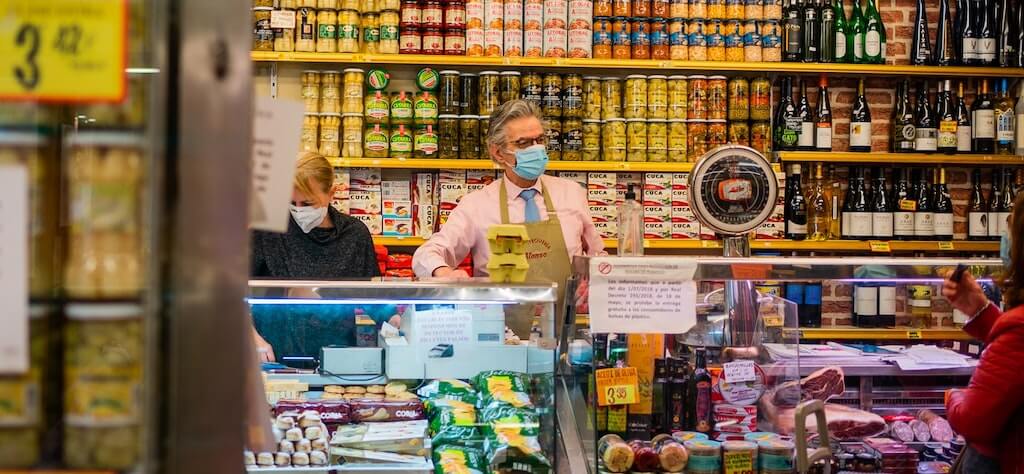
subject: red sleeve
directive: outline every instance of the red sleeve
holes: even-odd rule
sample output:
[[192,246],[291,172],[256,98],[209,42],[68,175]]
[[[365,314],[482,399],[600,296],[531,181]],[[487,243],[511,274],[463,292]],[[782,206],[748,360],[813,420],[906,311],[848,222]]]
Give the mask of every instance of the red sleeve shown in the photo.
[[989,303],[982,311],[981,313],[971,319],[964,327],[963,330],[973,337],[979,340],[987,343],[990,331],[1002,313],[995,304]]
[[986,348],[967,389],[952,392],[946,404],[948,420],[956,431],[972,442],[993,443],[1001,438],[1009,414],[1014,413],[1024,400],[1024,377],[1020,377],[1024,344],[1024,326],[1018,325],[1014,327],[1000,330]]

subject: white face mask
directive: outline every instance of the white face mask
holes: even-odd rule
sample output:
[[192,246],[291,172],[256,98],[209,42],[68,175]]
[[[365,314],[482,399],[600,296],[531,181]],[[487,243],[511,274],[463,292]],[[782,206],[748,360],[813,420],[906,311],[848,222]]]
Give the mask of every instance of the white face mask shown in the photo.
[[322,207],[304,206],[298,207],[290,204],[290,212],[297,225],[301,228],[304,233],[308,233],[313,229],[322,224],[327,215],[328,210],[326,206]]

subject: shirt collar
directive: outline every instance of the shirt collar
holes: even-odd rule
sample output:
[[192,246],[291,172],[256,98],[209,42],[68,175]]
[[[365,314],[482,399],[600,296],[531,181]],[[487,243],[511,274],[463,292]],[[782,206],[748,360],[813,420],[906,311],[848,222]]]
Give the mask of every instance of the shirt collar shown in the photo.
[[503,173],[502,178],[505,184],[508,197],[508,202],[512,202],[519,197],[519,194],[525,189],[536,189],[539,196],[542,191],[541,182],[542,178],[537,180],[534,184],[528,188],[522,188],[514,183]]

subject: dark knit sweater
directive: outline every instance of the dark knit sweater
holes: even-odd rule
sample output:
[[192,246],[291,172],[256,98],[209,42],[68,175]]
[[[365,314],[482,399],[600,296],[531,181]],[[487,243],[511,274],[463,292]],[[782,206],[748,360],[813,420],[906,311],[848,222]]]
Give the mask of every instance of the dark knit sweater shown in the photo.
[[329,207],[328,216],[333,224],[333,228],[315,228],[308,234],[303,233],[300,227],[290,218],[286,234],[258,231],[253,233],[252,277],[258,278],[332,280],[376,277],[380,275],[371,235],[365,225],[358,220]]

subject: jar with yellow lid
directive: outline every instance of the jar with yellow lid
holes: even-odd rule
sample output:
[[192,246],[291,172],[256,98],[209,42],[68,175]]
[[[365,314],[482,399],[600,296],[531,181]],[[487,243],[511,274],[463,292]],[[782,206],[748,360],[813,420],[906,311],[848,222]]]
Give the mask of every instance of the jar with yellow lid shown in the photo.
[[727,131],[727,121],[723,119],[714,119],[709,121],[707,129],[707,145],[709,150],[712,150],[727,143],[728,136]]
[[667,160],[671,162],[687,162],[687,124],[684,120],[678,119],[668,120],[668,137],[667,141],[668,149],[668,155]]
[[647,118],[648,101],[648,85],[646,76],[640,75],[631,75],[626,77],[624,94],[625,104],[623,112],[623,116],[628,119],[643,119]]
[[601,118],[605,120],[616,118],[622,118],[622,86],[620,80],[616,77],[607,77],[601,80]]
[[627,161],[647,161],[648,140],[647,121],[644,119],[627,119]]
[[324,9],[337,10],[339,6],[338,0],[316,0],[316,8],[320,9]]
[[602,129],[602,161],[613,161],[620,162],[626,160],[627,146],[627,131],[626,120],[622,118],[612,118],[605,120]]
[[379,124],[367,125],[363,137],[364,141],[363,156],[373,158],[384,158],[388,157],[389,147],[389,131],[387,127]]
[[377,13],[364,13],[361,17],[360,27],[362,32],[361,52],[365,54],[376,54],[380,52],[381,29],[380,20],[380,15]]
[[399,54],[400,47],[399,34],[400,15],[398,11],[394,10],[385,10],[380,13],[379,20],[380,30],[379,53],[384,54]]
[[749,117],[750,90],[750,85],[746,78],[737,77],[730,80],[728,84],[728,116],[729,120],[746,121]]
[[587,76],[583,78],[583,89],[584,105],[583,120],[601,120],[602,97],[601,90],[601,81],[599,77],[591,76]]
[[686,76],[677,75],[673,76],[669,76],[667,82],[667,119],[687,119],[687,102],[688,96],[687,85],[688,85]]
[[387,94],[380,90],[376,90],[371,94],[366,96],[364,108],[364,116],[367,124],[382,124],[387,125],[389,122],[391,105]]
[[706,120],[692,120],[687,123],[687,162],[694,162],[708,151],[708,124]]
[[323,53],[333,53],[338,51],[337,34],[338,16],[336,12],[332,10],[320,10],[317,14],[317,27],[316,52]]
[[459,154],[460,139],[459,130],[459,120],[457,115],[446,114],[438,116],[438,145],[439,149],[438,156],[441,159],[459,159]]
[[337,52],[344,53],[354,53],[359,52],[360,26],[361,20],[360,15],[358,10],[345,9],[347,10],[340,10],[337,15]]
[[362,113],[344,113],[342,119],[342,157],[349,158],[357,158],[362,157],[363,145],[363,138],[362,136],[364,124]]
[[480,136],[480,121],[478,116],[474,115],[461,115],[459,118],[459,159],[481,159]]
[[341,115],[336,113],[325,113],[320,115],[319,126],[320,124],[320,140],[319,153],[326,157],[337,157],[341,156],[340,140],[340,130],[342,119]]
[[746,146],[750,146],[750,129],[747,121],[735,121],[733,122],[729,122],[728,127],[728,143]]
[[562,128],[562,138],[561,142],[562,148],[562,160],[567,161],[581,161],[583,148],[583,125],[581,120],[574,118],[567,118],[563,121]]
[[377,0],[377,4],[378,8],[382,11],[396,11],[400,10],[401,0]]
[[274,51],[274,32],[271,26],[271,15],[274,8],[268,7],[257,7],[253,9],[253,38],[252,51]]
[[647,131],[648,135],[647,142],[648,155],[647,156],[647,161],[656,162],[663,162],[667,161],[668,147],[668,124],[666,120],[662,119],[649,119],[647,126]]
[[321,77],[319,71],[304,71],[301,76],[301,89],[300,93],[307,113],[319,113],[319,106],[321,82]]
[[337,8],[341,9],[358,11],[376,11],[376,0],[340,0]]
[[318,152],[319,115],[315,113],[306,113],[304,116],[300,140],[302,152]]
[[647,85],[648,89],[648,118],[653,119],[666,119],[668,116],[668,92],[667,77],[662,75],[653,75],[648,77]]
[[601,161],[601,130],[602,124],[600,120],[586,119],[582,121],[582,146],[581,161]]

